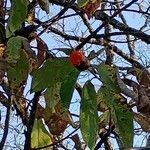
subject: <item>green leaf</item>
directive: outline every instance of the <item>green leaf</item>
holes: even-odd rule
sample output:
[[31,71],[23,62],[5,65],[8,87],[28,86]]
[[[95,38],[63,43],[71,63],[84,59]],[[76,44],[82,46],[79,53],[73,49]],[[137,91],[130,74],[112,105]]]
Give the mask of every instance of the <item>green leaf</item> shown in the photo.
[[77,0],[77,2],[80,7],[84,7],[89,1],[90,0]]
[[20,50],[20,57],[18,61],[14,66],[10,66],[8,67],[8,71],[7,73],[8,79],[12,88],[15,89],[19,87],[24,84],[24,80],[25,82],[28,76],[29,65],[27,56],[26,55],[23,51],[24,50]]
[[112,93],[111,90],[110,92],[106,86],[102,86],[104,87],[101,87],[97,94],[97,98],[98,98],[100,94],[100,98],[104,97],[103,98],[103,101],[105,101],[105,104],[111,109],[111,113],[114,124],[115,122],[116,129],[121,139],[122,143],[124,147],[132,147],[133,143],[133,115],[132,113],[126,105],[122,105],[120,102],[120,100],[122,97],[118,94]]
[[20,36],[15,36],[17,37],[13,37],[8,40],[7,45],[7,61],[10,63],[16,63],[17,61],[20,57],[20,52],[22,47],[23,41],[25,38],[24,38]]
[[[34,122],[34,124],[31,136],[31,142],[32,148],[36,148],[41,147],[48,145],[52,143],[51,140],[50,135],[47,130],[46,130],[44,125],[42,121],[43,120],[37,120],[37,118]],[[48,147],[47,150],[49,149]]]
[[111,114],[116,127],[116,129],[121,139],[122,143],[124,147],[132,147],[133,143],[133,115],[132,113],[126,105],[121,104],[121,99],[123,99],[123,98],[120,94],[121,91],[120,90],[116,80],[116,69],[113,67],[106,65],[103,64],[98,67],[98,71],[101,79],[103,83],[103,85],[100,89],[97,94],[97,99],[98,99],[106,104],[111,110]]
[[116,127],[116,131],[117,130],[124,147],[126,148],[134,146],[133,145],[133,135],[134,137],[133,129],[134,131],[133,126],[133,115],[127,108],[127,106],[123,106],[118,104],[114,106],[114,109],[112,109],[112,113],[113,119],[115,123]]
[[61,101],[64,107],[69,109],[69,107],[72,97],[74,91],[74,87],[79,74],[79,73],[75,68],[73,71],[68,74],[68,77],[67,75],[61,85],[60,93]]
[[81,103],[80,114],[80,118],[81,132],[83,136],[83,138],[86,143],[91,150],[94,149],[94,148],[96,141],[97,134],[98,122],[97,102],[96,101],[96,93],[93,84],[89,81],[87,82],[86,82],[83,88],[82,98]]
[[68,74],[74,70],[74,69],[70,63],[67,59],[55,59],[51,60],[47,60],[44,65],[33,73],[33,77],[32,88],[33,91],[39,91],[39,90],[47,88],[52,86],[57,82],[63,82],[66,76],[68,76]]
[[55,83],[55,84],[48,88],[47,89],[44,95],[45,95],[46,105],[46,106],[50,108],[54,108],[56,105],[60,100],[60,96],[59,92],[60,94],[60,89],[61,83],[59,82],[60,83]]
[[102,64],[100,66],[99,64],[98,70],[100,77],[100,78],[105,85],[108,89],[108,90],[118,92],[116,93],[120,93],[120,89],[116,81],[116,75],[115,71],[116,73],[116,68],[115,68],[108,65]]
[[27,13],[27,8],[28,0],[12,0],[11,10],[10,15],[7,26],[6,31],[6,37],[8,38],[13,35],[14,32],[18,29],[19,29],[19,28],[24,20],[26,19]]

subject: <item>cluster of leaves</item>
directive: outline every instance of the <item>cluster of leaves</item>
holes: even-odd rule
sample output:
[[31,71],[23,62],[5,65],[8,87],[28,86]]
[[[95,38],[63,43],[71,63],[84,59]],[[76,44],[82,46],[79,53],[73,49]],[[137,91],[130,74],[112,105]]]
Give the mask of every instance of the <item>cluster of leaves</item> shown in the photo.
[[[32,129],[31,142],[32,148],[44,147],[56,142],[52,137],[53,135],[60,136],[70,123],[74,128],[75,126],[69,111],[69,108],[73,94],[77,84],[77,80],[80,74],[78,70],[72,66],[68,59],[63,57],[60,58],[54,57],[48,52],[48,48],[45,42],[33,31],[33,38],[36,39],[37,45],[37,54],[34,53],[30,46],[30,42],[27,37],[20,35],[16,35],[16,31],[20,30],[21,24],[27,19],[28,22],[32,22],[31,15],[29,17],[28,6],[28,0],[23,0],[18,1],[12,0],[11,10],[6,30],[7,44],[5,53],[7,54],[0,57],[4,58],[7,62],[7,69],[6,73],[8,81],[5,86],[7,87],[12,95],[12,102],[17,112],[20,116],[25,126],[29,126],[31,116],[29,111],[33,106],[27,106],[27,102],[24,96],[24,88],[30,74],[32,77],[32,83],[30,92],[42,92],[45,100],[45,108],[38,102],[35,112],[34,124]],[[119,136],[122,147],[133,147],[133,123],[134,117],[147,132],[149,129],[143,122],[147,120],[141,115],[134,113],[129,104],[123,101],[126,98],[122,95],[123,90],[120,83],[119,83],[117,67],[104,64],[99,64],[97,67],[97,71],[96,76],[100,76],[100,80],[103,84],[97,93],[94,86],[89,79],[80,90],[79,94],[81,98],[79,119],[81,132],[84,140],[86,144],[90,149],[94,149],[97,139],[97,135],[101,133],[102,129],[106,129],[110,124],[115,126],[114,130],[117,134]],[[144,99],[149,99],[149,88],[147,91],[146,87],[149,87],[150,79],[147,72],[136,68],[133,73],[137,78],[139,84],[134,84],[134,88],[136,91],[138,96],[135,98],[139,98],[142,100],[137,105],[138,111],[147,116],[149,115],[149,102]],[[100,0],[96,0],[92,1],[88,0],[78,0],[78,5],[85,11],[89,18],[91,17],[100,4]],[[48,13],[49,1],[38,0],[40,7]],[[131,83],[131,81],[124,79],[125,84]],[[103,114],[98,115],[98,111]],[[132,87],[132,85],[128,84]]]

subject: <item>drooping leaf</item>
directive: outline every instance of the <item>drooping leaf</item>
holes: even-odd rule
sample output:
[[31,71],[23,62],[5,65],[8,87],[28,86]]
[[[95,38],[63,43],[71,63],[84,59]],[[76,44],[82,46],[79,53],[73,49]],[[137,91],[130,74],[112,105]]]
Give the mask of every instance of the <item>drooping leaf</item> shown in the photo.
[[19,30],[19,28],[24,20],[26,19],[27,15],[27,6],[28,0],[12,0],[11,10],[10,15],[7,26],[6,31],[6,36],[7,38],[11,36],[18,28]]
[[37,70],[33,73],[33,78],[32,87],[33,91],[39,91],[39,90],[47,88],[52,86],[57,82],[63,82],[65,78],[68,74],[74,70],[74,69],[71,65],[67,59],[55,59],[51,60],[47,60],[42,67]]
[[103,100],[107,106],[107,107],[111,109],[111,113],[114,124],[115,122],[116,129],[121,139],[122,143],[124,147],[132,147],[133,141],[133,115],[132,113],[126,105],[121,104],[121,99],[123,99],[123,98],[120,94],[120,90],[118,86],[117,87],[117,82],[115,77],[116,75],[115,68],[113,68],[107,65],[106,65],[103,64],[98,67],[98,71],[101,79],[103,83],[103,85],[100,89],[97,94],[97,98],[103,99]]
[[[35,119],[33,128],[31,136],[31,142],[32,148],[36,148],[48,145],[52,143],[51,140],[50,135],[47,130],[46,130],[44,125],[42,121],[43,120],[39,120]],[[49,149],[48,147],[47,150]]]
[[74,90],[74,87],[79,74],[79,73],[78,71],[74,69],[73,71],[68,74],[68,77],[67,75],[61,85],[60,92],[61,101],[64,107],[69,108],[69,107],[71,100]]
[[44,10],[48,15],[49,11],[49,8],[50,2],[47,0],[38,0],[39,5],[43,11]]
[[97,104],[96,99],[96,93],[93,84],[89,81],[84,85],[83,90],[81,102],[80,114],[80,118],[81,132],[83,136],[83,138],[86,143],[91,150],[94,148],[96,141],[97,134],[98,122]]
[[7,73],[8,79],[12,88],[15,89],[21,86],[22,85],[23,85],[27,78],[28,77],[29,65],[28,59],[25,53],[21,48],[20,51],[20,57],[16,64],[12,66],[9,66],[8,69]]

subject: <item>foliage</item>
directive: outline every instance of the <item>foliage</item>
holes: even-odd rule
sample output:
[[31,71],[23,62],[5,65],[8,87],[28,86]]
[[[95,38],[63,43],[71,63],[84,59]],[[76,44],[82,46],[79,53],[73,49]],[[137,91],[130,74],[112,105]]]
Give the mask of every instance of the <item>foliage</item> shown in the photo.
[[16,0],[12,0],[12,4],[11,11],[7,26],[6,35],[8,37],[12,36],[16,30],[18,30],[23,22],[26,18],[27,12],[27,0],[21,0],[17,2]]
[[[150,13],[149,6],[150,3],[146,0],[119,1],[83,0],[72,1],[44,0],[35,0],[31,1],[23,0],[17,1],[15,0],[9,1],[0,0],[0,111],[0,133],[0,149],[34,149],[73,149],[82,150],[86,148],[98,150],[99,149],[113,149],[117,147],[122,148],[134,148],[137,135],[140,139],[139,132],[143,131],[146,136],[150,131],[149,121],[150,109],[150,75],[149,70],[150,66],[149,49],[150,38],[149,33],[149,17]],[[141,23],[131,21],[133,15]],[[14,129],[11,133],[7,131]],[[146,148],[150,146],[147,144]],[[147,143],[150,143],[148,139]]]
[[48,132],[45,128],[44,124],[43,124],[42,120],[39,120],[35,119],[35,120],[32,133],[31,135],[32,147],[33,148],[44,146],[51,144],[51,141],[50,136]]
[[93,84],[89,81],[84,85],[83,90],[81,102],[80,113],[80,117],[81,131],[84,139],[86,143],[90,149],[94,149],[94,148],[96,141],[97,129],[98,117],[98,113],[96,107],[97,104],[96,99],[96,93]]

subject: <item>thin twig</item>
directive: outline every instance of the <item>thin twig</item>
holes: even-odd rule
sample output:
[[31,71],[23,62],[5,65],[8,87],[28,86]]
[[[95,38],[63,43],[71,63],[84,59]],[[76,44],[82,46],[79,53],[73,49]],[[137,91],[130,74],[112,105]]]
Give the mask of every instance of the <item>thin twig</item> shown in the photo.
[[[85,39],[85,40],[76,47],[76,50],[79,50],[80,49],[93,37],[107,24],[107,22],[103,22],[102,25],[101,25],[91,34],[86,38]],[[111,20],[112,19],[120,13],[120,12],[129,7],[135,2],[138,0],[132,0],[132,1],[119,10],[117,11],[111,16],[110,17],[109,19]]]
[[[8,105],[6,115],[5,124],[4,131],[2,139],[0,143],[0,150],[2,150],[4,148],[4,144],[5,144],[8,133],[9,127],[10,113],[11,105]],[[9,98],[9,101],[11,101],[11,98]]]

